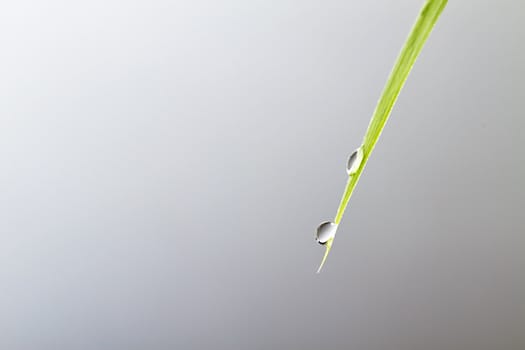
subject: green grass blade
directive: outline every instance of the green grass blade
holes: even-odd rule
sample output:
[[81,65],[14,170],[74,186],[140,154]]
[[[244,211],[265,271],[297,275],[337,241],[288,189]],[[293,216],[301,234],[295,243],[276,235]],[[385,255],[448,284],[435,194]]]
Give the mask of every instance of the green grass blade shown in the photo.
[[[447,3],[447,0],[427,0],[420,13],[402,49],[392,70],[374,112],[362,143],[363,157],[358,169],[354,174],[350,175],[334,221],[337,225],[340,223],[352,193],[386,123],[398,96],[415,62],[436,22]],[[318,271],[320,271],[332,246],[332,242],[326,245],[326,251]]]

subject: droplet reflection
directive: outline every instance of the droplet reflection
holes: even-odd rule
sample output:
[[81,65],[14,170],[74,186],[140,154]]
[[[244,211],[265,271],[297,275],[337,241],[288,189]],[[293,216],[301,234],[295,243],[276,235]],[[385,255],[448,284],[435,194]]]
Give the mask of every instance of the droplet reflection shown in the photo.
[[363,159],[363,150],[362,146],[358,148],[350,155],[350,156],[347,163],[347,173],[348,175],[352,175],[356,173],[360,166]]
[[332,222],[322,222],[317,229],[316,238],[317,242],[323,245],[327,243],[329,240],[334,238],[338,227],[338,225]]

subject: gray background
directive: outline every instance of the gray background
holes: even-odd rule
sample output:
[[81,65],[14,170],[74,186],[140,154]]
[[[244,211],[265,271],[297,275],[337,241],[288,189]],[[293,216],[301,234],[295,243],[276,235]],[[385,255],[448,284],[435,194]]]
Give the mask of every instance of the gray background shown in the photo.
[[333,1],[3,1],[0,8],[0,348],[4,349],[402,349],[525,349],[525,193],[524,136],[525,17],[523,1],[451,1],[416,64],[351,201],[323,274],[314,274],[324,250],[314,242],[314,230],[321,221],[333,218],[344,188],[346,157],[360,142],[394,60],[423,2],[419,0]]

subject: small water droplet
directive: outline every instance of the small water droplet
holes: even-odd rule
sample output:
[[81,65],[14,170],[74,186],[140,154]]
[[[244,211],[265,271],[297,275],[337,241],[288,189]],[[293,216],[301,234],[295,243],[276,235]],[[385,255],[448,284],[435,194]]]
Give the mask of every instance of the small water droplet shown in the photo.
[[317,229],[316,238],[317,242],[323,245],[327,243],[330,239],[334,238],[338,227],[338,225],[332,222],[326,221],[328,222],[325,222],[321,223]]
[[352,175],[356,173],[360,166],[363,159],[363,150],[362,146],[358,148],[350,155],[350,156],[347,163],[347,173],[348,175]]

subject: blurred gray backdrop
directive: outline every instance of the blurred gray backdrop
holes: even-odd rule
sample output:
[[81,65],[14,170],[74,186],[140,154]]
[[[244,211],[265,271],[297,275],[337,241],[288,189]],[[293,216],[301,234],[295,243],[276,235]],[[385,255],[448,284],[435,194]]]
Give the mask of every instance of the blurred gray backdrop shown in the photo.
[[520,350],[525,348],[525,120],[523,115],[525,64],[525,8],[522,1],[450,1],[413,70],[352,199],[323,273],[314,274],[324,250],[314,240],[314,230],[321,221],[333,218],[346,182],[345,163],[350,152],[358,146],[392,65],[424,0],[312,1],[225,0],[221,1],[66,1],[3,1],[0,11],[0,349],[223,349]]

